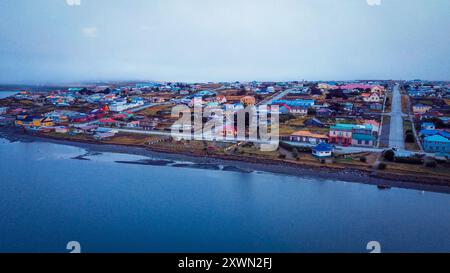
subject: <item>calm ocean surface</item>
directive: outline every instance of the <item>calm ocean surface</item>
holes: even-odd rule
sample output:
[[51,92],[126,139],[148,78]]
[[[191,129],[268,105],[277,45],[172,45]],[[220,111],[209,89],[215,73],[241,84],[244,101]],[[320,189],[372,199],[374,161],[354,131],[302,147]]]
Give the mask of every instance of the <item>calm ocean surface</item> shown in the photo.
[[385,252],[416,251],[450,252],[450,195],[401,189],[381,191],[374,186],[261,173],[247,174],[212,170],[121,164],[114,160],[133,160],[143,158],[138,156],[105,153],[87,157],[92,160],[76,160],[70,158],[87,153],[82,148],[46,143],[12,143],[0,138],[0,252],[64,252],[68,241],[80,241],[83,252],[341,252],[367,252],[366,246],[369,241],[378,240]]
[[6,98],[13,95],[17,94],[19,92],[13,91],[0,91],[0,99]]

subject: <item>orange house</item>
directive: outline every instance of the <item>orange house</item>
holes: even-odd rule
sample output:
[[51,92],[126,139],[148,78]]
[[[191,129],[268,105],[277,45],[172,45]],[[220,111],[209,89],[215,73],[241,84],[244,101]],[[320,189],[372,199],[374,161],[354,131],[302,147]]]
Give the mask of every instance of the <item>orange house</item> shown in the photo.
[[255,97],[251,96],[244,96],[241,100],[240,99],[241,103],[247,106],[250,105],[254,105],[256,104],[256,100]]

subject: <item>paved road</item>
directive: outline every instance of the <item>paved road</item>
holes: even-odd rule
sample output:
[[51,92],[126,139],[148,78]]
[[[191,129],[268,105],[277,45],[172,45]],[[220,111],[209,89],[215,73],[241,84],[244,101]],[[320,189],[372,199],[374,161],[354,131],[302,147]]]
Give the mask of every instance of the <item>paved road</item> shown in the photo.
[[257,104],[257,106],[264,105],[268,105],[272,104],[273,101],[279,100],[281,99],[292,91],[291,89],[286,89],[288,90],[280,91],[272,96],[264,100]]
[[394,88],[393,92],[392,103],[392,109],[390,115],[391,117],[390,124],[389,147],[397,147],[401,149],[405,149],[404,137],[403,120],[404,115],[402,111],[402,107],[401,96],[399,85],[397,84]]

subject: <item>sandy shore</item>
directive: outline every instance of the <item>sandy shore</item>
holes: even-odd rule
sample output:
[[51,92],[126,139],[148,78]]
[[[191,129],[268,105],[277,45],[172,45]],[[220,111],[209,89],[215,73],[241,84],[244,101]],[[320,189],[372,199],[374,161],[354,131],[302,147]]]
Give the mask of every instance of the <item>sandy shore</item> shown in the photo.
[[[294,166],[287,164],[283,164],[276,162],[268,162],[260,163],[244,161],[192,155],[187,154],[159,152],[142,147],[81,142],[70,141],[61,139],[49,138],[33,135],[25,134],[18,130],[4,127],[0,127],[0,137],[11,141],[34,142],[46,142],[77,147],[85,149],[88,153],[118,153],[144,156],[149,158],[172,161],[182,161],[214,166],[225,166],[226,170],[240,171],[245,172],[266,172],[283,175],[287,175],[324,180],[340,181],[369,184],[384,188],[389,187],[394,187],[429,191],[446,193],[450,193],[450,186],[442,185],[438,183],[415,181],[404,181],[397,177],[390,176],[388,180],[378,177],[373,173],[349,169],[340,170],[326,167],[321,168],[302,166]],[[145,163],[140,162],[139,164],[146,165]]]

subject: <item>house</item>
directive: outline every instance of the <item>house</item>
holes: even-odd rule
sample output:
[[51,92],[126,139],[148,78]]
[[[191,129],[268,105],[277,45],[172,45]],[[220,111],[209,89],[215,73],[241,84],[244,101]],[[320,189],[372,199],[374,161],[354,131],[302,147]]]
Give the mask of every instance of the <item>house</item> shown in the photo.
[[54,128],[55,132],[56,133],[65,134],[69,132],[69,127],[65,126],[58,126]]
[[361,94],[362,97],[364,102],[371,103],[376,102],[380,102],[381,98],[379,94],[377,92],[373,92],[371,93],[365,93]]
[[293,106],[291,107],[290,108],[290,113],[298,115],[300,115],[304,116],[308,114],[308,108],[300,106]]
[[104,119],[100,119],[99,122],[101,124],[107,126],[119,125],[119,122],[115,120],[112,118],[102,118]]
[[216,95],[215,101],[220,104],[226,103],[227,101],[227,100],[226,96],[222,95],[218,95],[217,97]]
[[444,116],[444,114],[437,110],[433,109],[432,109],[421,115],[421,119],[426,119],[439,118],[443,116]]
[[353,146],[370,147],[374,145],[376,140],[376,139],[373,135],[365,134],[358,134],[356,133],[352,135],[352,144]]
[[54,123],[52,119],[48,117],[36,117],[32,119],[34,120],[33,121],[32,126],[37,127],[49,127],[54,126]]
[[218,135],[224,137],[233,138],[237,136],[237,132],[234,126],[230,125],[224,125],[220,131]]
[[353,105],[354,107],[353,103],[347,102],[343,103],[341,105],[342,110],[347,112],[351,112],[353,109]]
[[364,125],[368,125],[372,126],[372,132],[376,133],[377,134],[379,133],[380,129],[380,123],[375,120],[368,120],[364,122]]
[[0,115],[6,114],[8,110],[8,107],[0,107]]
[[414,114],[420,114],[418,115],[424,114],[428,111],[432,109],[432,107],[427,105],[421,104],[417,104],[413,106],[413,110]]
[[27,115],[19,115],[16,117],[15,124],[17,126],[32,126],[33,120],[33,118]]
[[346,146],[347,145],[351,145],[352,141],[353,127],[355,125],[349,124],[337,124],[335,125],[330,127],[329,140],[330,143],[342,145]]
[[423,145],[425,151],[431,153],[449,153],[450,151],[450,140],[447,138],[440,135],[432,135],[434,136],[429,136],[424,138]]
[[297,100],[275,100],[271,103],[274,104],[284,105],[283,104],[287,105],[291,107],[295,107],[296,106],[309,108],[314,106],[315,104],[315,100],[296,99]]
[[149,102],[154,103],[163,103],[167,100],[163,97],[153,97],[149,99],[148,98]]
[[0,126],[11,125],[13,125],[15,121],[16,120],[12,117],[6,117],[0,116]]
[[370,103],[369,105],[369,109],[372,110],[379,111],[383,110],[383,104],[379,103]]
[[140,126],[140,122],[138,121],[130,121],[132,122],[127,122],[126,125],[126,127],[131,128],[139,128]]
[[127,102],[124,100],[119,100],[109,105],[110,111],[116,112],[120,112],[125,110],[128,109]]
[[[330,143],[347,146],[349,145],[366,146],[373,145],[375,141],[375,138],[372,133],[373,129],[372,125],[368,124],[363,125],[347,124],[337,124],[330,127],[329,140]],[[354,139],[353,135],[356,135],[355,141],[352,140]]]
[[[278,114],[279,113],[281,115],[285,115],[290,113],[291,111],[291,107],[290,107],[286,105],[281,105],[279,108]],[[272,109],[271,113],[275,112]]]
[[195,94],[194,93],[194,97],[204,98],[214,96],[216,95],[216,93],[212,91],[207,90],[203,90],[201,91],[200,91]]
[[312,149],[312,155],[318,158],[328,158],[332,156],[332,152],[333,150],[332,146],[326,143],[321,143]]
[[251,96],[245,96],[241,98],[240,102],[243,104],[247,106],[251,105],[255,105],[256,104],[256,100],[255,97]]
[[325,127],[325,126],[321,121],[316,118],[312,118],[307,120],[304,122],[304,125],[308,126],[317,127]]
[[422,122],[421,129],[424,130],[435,130],[436,128],[435,124],[431,122],[424,122],[423,124]]
[[316,111],[316,117],[320,117],[327,118],[333,116],[335,113],[335,111],[331,109],[325,108],[321,108]]
[[97,130],[98,126],[92,125],[80,125],[82,126],[77,126],[74,128],[74,132],[77,133],[88,134],[92,134]]
[[99,132],[94,135],[94,138],[97,140],[105,140],[110,139],[115,136],[115,133],[113,132],[103,132],[105,133]]
[[324,143],[328,142],[328,136],[326,135],[312,133],[308,131],[304,130],[303,131],[299,131],[294,133],[290,135],[290,141],[295,142],[305,143],[312,144],[317,144]]

